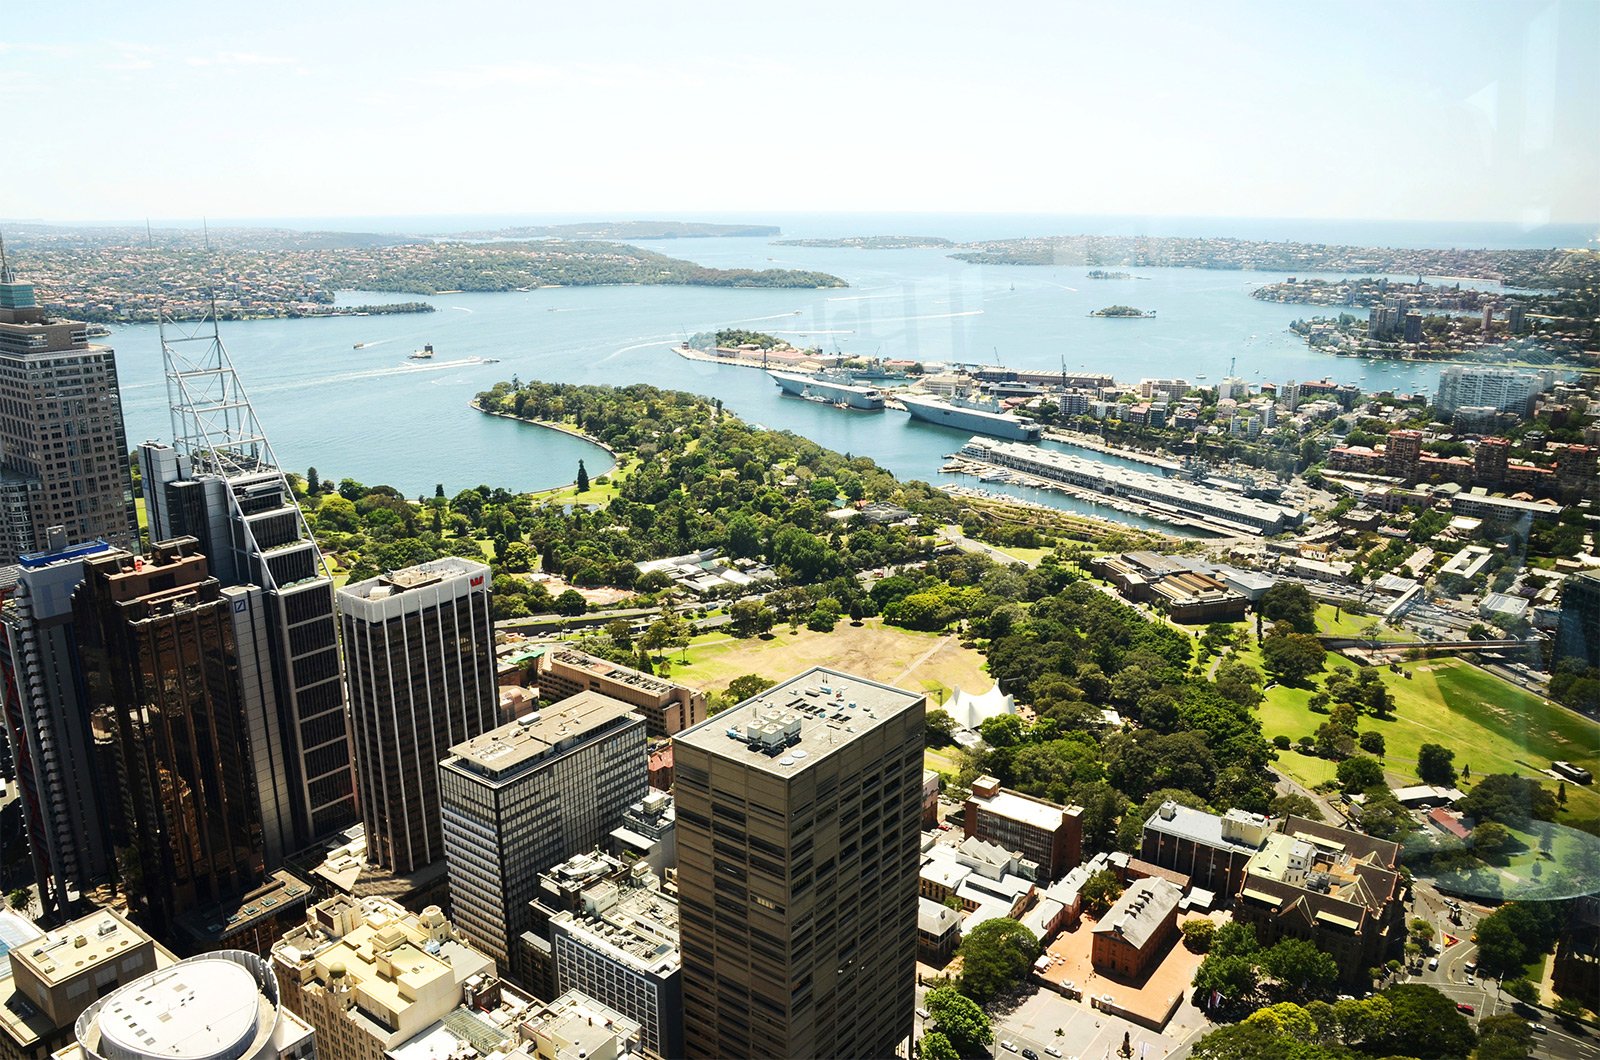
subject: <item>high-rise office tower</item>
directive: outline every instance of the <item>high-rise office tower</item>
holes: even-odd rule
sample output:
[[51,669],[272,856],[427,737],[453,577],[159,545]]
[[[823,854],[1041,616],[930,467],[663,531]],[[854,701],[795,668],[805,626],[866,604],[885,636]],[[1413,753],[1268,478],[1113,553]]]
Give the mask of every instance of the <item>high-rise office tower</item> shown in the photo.
[[445,857],[440,821],[439,765],[454,745],[493,729],[499,723],[487,565],[463,558],[445,557],[341,588],[338,597],[368,860],[375,865],[404,876]]
[[356,819],[355,783],[340,668],[331,579],[212,320],[195,325],[162,324],[162,335],[174,444],[143,443],[139,455],[151,541],[192,535],[228,594],[241,664],[240,681],[252,735],[249,773],[261,808],[267,864],[276,867],[284,857],[348,826]]
[[120,811],[107,822],[122,882],[133,908],[157,934],[171,929],[180,913],[243,894],[264,878],[261,825],[250,777],[247,723],[241,698],[229,603],[192,538],[155,544],[146,559],[115,550],[87,557],[74,605],[86,699],[106,787],[116,786]]
[[0,563],[14,563],[21,554],[46,550],[48,528],[61,526],[72,543],[103,539],[117,547],[136,548],[139,540],[114,351],[89,343],[86,323],[50,318],[36,303],[32,285],[18,280],[8,263],[0,242]]
[[48,914],[64,914],[76,898],[111,876],[112,860],[103,834],[106,812],[95,766],[72,598],[83,578],[84,560],[113,552],[104,541],[69,547],[58,536],[51,551],[23,556],[16,589],[0,611],[0,669],[6,726],[15,757],[16,779],[43,909]]
[[823,668],[813,668],[676,736],[675,753],[682,971],[687,1057],[890,1057],[913,1031],[924,696]]
[[571,856],[590,852],[623,822],[629,808],[648,794],[646,722],[633,706],[588,690],[457,745],[439,767],[445,852],[448,856],[452,909],[463,932],[503,966],[513,966],[530,987],[551,992],[547,961],[534,973],[535,959],[516,952],[519,936],[533,923],[529,903],[538,895],[539,875]]

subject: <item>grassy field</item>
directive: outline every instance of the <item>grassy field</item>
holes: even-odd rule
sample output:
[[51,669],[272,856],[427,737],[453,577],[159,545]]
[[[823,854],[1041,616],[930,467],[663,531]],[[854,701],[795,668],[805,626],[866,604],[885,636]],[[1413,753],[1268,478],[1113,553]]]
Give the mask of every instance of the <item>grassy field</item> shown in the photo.
[[[1316,613],[1317,626],[1320,633],[1331,636],[1358,638],[1364,636],[1364,629],[1380,619],[1375,615],[1352,615],[1329,604],[1319,604]],[[1417,639],[1412,633],[1381,624],[1378,640],[1388,643],[1409,643]]]
[[[1422,743],[1439,743],[1454,750],[1457,769],[1470,765],[1474,777],[1496,772],[1538,777],[1553,789],[1556,783],[1541,772],[1552,760],[1565,759],[1600,772],[1600,726],[1459,660],[1441,659],[1402,666],[1402,672],[1380,671],[1397,707],[1391,721],[1362,716],[1358,729],[1379,731],[1385,737],[1385,765],[1392,786],[1420,783],[1415,770],[1418,749]],[[1285,734],[1293,741],[1312,733],[1326,718],[1310,711],[1307,703],[1313,690],[1277,686],[1268,690],[1261,708],[1262,729],[1267,737]],[[1293,751],[1281,752],[1278,768],[1308,786],[1333,778],[1334,763]],[[1600,794],[1591,787],[1567,784],[1567,817],[1592,819],[1600,815]],[[1259,667],[1259,654],[1253,649],[1241,654],[1241,659]]]
[[947,698],[954,687],[980,693],[993,686],[980,652],[962,648],[956,638],[887,627],[878,619],[868,619],[859,628],[842,621],[832,634],[778,627],[769,639],[739,639],[720,631],[697,636],[687,650],[688,664],[681,662],[679,654],[672,654],[672,678],[709,691],[721,691],[734,677],[754,673],[779,681],[816,664],[930,694],[930,708]]
[[[638,458],[626,458],[608,473],[603,476],[591,472],[590,489],[580,493],[574,483],[554,491],[530,495],[539,504],[581,504],[606,505],[618,495],[620,483],[638,466]],[[605,477],[609,480],[603,485],[596,484],[593,479]]]

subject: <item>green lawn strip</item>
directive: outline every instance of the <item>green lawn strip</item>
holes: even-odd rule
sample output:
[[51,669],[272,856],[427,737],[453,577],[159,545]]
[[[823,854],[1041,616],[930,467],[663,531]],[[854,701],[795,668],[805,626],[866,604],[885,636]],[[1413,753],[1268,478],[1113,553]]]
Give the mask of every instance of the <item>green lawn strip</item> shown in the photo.
[[1043,557],[1051,554],[1054,549],[1013,547],[1003,546],[992,546],[1001,552],[1019,561],[1031,566],[1039,563]]

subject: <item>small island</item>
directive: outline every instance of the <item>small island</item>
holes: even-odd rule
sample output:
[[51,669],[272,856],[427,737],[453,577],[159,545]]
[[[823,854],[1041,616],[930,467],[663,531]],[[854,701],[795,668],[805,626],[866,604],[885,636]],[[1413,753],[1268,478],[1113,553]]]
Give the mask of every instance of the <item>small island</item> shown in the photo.
[[1098,280],[1126,280],[1134,278],[1132,274],[1124,271],[1110,271],[1099,269],[1091,269],[1085,275],[1085,279]]
[[1156,317],[1156,310],[1142,310],[1135,307],[1123,305],[1111,305],[1088,314],[1093,317],[1141,319]]

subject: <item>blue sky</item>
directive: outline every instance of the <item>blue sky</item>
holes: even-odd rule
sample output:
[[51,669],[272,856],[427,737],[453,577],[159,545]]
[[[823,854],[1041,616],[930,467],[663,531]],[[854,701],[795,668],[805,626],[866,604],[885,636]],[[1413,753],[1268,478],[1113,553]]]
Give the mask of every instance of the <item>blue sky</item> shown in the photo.
[[1250,216],[1547,222],[1600,220],[1600,3],[932,3],[682,4],[416,3],[86,3],[69,0],[6,0],[0,11],[0,107],[12,123],[0,143],[0,216],[55,220],[524,213],[648,216],[679,212],[893,211]]

